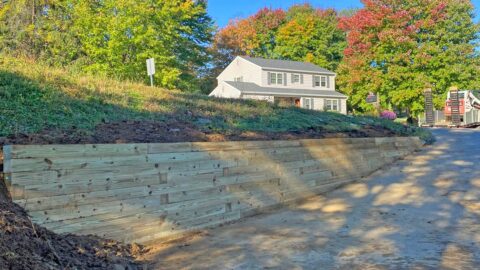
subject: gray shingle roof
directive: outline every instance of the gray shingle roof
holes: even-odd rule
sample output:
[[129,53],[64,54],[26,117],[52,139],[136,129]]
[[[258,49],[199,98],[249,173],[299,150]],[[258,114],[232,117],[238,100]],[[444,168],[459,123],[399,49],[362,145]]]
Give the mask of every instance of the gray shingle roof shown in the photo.
[[226,83],[239,90],[242,94],[261,95],[286,96],[291,96],[314,97],[328,97],[343,98],[347,98],[347,96],[335,91],[327,90],[303,89],[284,88],[262,87],[254,83],[246,82],[240,82],[226,81]]
[[245,56],[239,56],[242,58],[250,62],[263,68],[270,69],[280,70],[299,71],[318,73],[332,74],[335,75],[335,73],[326,69],[320,67],[311,63],[285,60],[267,59],[261,58],[257,58]]

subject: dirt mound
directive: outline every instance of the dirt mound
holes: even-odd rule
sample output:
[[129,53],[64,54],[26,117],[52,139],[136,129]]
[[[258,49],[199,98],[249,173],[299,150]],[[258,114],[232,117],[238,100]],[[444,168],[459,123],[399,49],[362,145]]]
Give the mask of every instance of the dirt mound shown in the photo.
[[134,256],[138,256],[144,252],[143,247],[136,245],[127,245],[111,240],[102,239],[94,236],[59,235],[32,223],[25,211],[16,204],[9,202],[0,202],[0,269],[113,269],[117,270],[124,269],[143,269],[142,265],[134,260]]
[[231,132],[227,134],[217,133],[209,130],[208,128],[202,129],[188,122],[136,121],[122,121],[120,122],[98,124],[92,133],[88,133],[72,128],[69,130],[57,130],[47,129],[41,132],[34,134],[18,134],[14,136],[4,137],[0,137],[0,145],[11,144],[74,144],[97,143],[159,143],[174,142],[225,141],[264,140],[291,140],[296,139],[319,138],[348,137],[372,137],[393,136],[396,134],[388,129],[376,126],[366,126],[360,130],[334,133],[319,129],[313,129],[301,131],[283,132]]

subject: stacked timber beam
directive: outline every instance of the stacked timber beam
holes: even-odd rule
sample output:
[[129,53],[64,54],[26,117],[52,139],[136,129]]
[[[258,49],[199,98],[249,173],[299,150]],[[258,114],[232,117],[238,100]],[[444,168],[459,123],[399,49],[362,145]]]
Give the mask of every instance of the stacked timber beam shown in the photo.
[[64,145],[13,145],[4,147],[6,181],[13,200],[27,210],[35,222],[59,233],[94,234],[123,241],[143,243],[177,236],[200,229],[212,227],[297,201],[335,188],[343,184],[358,180],[385,165],[411,152],[423,144],[417,137],[395,138],[323,139],[315,140],[234,142],[172,143],[156,144]]

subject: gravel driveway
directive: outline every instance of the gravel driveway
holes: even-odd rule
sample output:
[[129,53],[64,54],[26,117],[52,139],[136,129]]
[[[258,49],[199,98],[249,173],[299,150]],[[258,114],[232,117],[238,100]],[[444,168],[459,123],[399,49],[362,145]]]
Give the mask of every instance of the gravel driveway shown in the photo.
[[147,258],[156,262],[155,269],[480,269],[480,130],[436,129],[437,143],[397,163],[390,168],[377,172],[368,178],[325,195],[316,197],[300,205],[271,214],[254,217],[238,223],[211,230],[193,237],[181,243],[156,245]]

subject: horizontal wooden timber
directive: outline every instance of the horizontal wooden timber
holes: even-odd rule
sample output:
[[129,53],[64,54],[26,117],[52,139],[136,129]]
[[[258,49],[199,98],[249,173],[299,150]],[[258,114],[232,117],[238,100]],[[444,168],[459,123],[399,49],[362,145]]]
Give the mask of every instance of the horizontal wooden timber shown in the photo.
[[4,147],[6,183],[14,201],[25,208],[36,222],[56,232],[99,235],[129,242],[148,242],[218,225],[288,205],[360,179],[422,146],[421,139],[410,137],[390,137],[386,138],[344,138],[279,141],[201,142],[145,144],[33,145],[10,145]]

